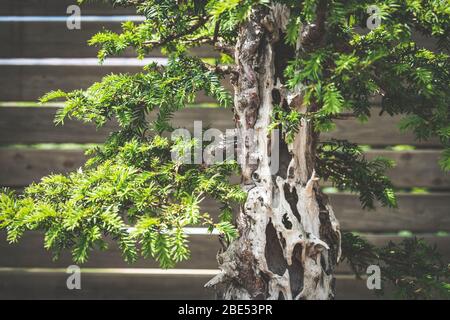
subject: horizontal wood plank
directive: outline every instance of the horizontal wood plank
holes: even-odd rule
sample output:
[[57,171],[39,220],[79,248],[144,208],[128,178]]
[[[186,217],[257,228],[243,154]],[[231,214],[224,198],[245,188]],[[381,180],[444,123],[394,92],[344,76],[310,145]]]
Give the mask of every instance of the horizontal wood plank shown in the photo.
[[54,124],[54,119],[57,108],[49,107],[11,107],[0,107],[0,144],[23,144],[46,143],[99,143],[104,142],[109,133],[119,128],[112,122],[108,122],[103,128],[97,129],[93,124],[85,124],[77,121],[67,120],[63,126]]
[[[90,22],[83,22],[81,29],[68,30],[65,22],[16,22],[12,23],[2,23],[0,30],[0,38],[5,42],[0,48],[0,58],[30,58],[53,57],[67,58],[68,57],[96,57],[98,49],[94,47],[88,46],[87,41],[96,33],[102,30],[103,25],[108,30],[115,32],[120,32],[120,23]],[[128,57],[132,52],[127,52]]]
[[[57,108],[53,107],[0,107],[0,144],[62,143],[102,143],[110,132],[118,128],[113,122],[109,122],[103,127],[99,129],[92,125],[74,121],[67,120],[63,126],[55,126],[53,122]],[[322,140],[337,139],[345,139],[355,143],[380,146],[406,144],[423,147],[441,147],[437,140],[421,141],[416,141],[412,133],[402,132],[398,129],[399,116],[394,117],[374,115],[367,123],[362,124],[355,120],[336,120],[336,129],[330,132],[322,134]],[[212,109],[206,108],[189,108],[177,112],[174,117],[174,126],[192,129],[194,121],[203,121],[203,128],[208,126],[223,131],[234,128],[233,116],[231,109],[216,108]],[[53,83],[54,88],[58,88],[58,83]]]
[[38,181],[44,176],[51,173],[65,173],[76,170],[85,162],[86,158],[83,151],[79,150],[62,150],[58,151],[40,150],[0,149],[0,185],[16,187],[28,185],[33,181]]
[[[86,159],[82,150],[48,150],[13,148],[0,148],[0,186],[18,187],[22,187],[27,185],[34,181],[39,181],[42,177],[51,173],[66,173],[74,170],[82,166]],[[441,152],[437,150],[418,150],[398,152],[379,150],[371,150],[365,153],[370,158],[382,155],[387,157],[392,158],[396,161],[396,167],[388,171],[394,185],[399,188],[410,187],[427,187],[435,189],[448,189],[450,185],[450,175],[442,171],[437,163]]]
[[450,201],[450,193],[434,193],[418,195],[414,194],[398,193],[397,198],[399,207],[395,209],[377,206],[376,210],[362,210],[359,199],[355,195],[342,193],[329,194],[335,212],[343,230],[354,230],[366,232],[397,232],[403,230],[407,230],[415,232],[450,231],[450,217],[449,213]]
[[424,147],[442,147],[442,146],[437,139],[431,139],[427,141],[421,141],[416,139],[413,133],[409,132],[401,132],[398,127],[399,122],[403,117],[399,115],[391,117],[387,115],[379,116],[378,114],[378,110],[374,109],[372,115],[366,123],[362,123],[356,120],[335,120],[335,129],[329,132],[321,133],[321,140],[338,139],[347,140],[354,143],[370,145],[376,147],[399,145],[403,144]]
[[[24,236],[22,240],[15,244],[8,244],[6,241],[6,234],[0,231],[0,267],[51,268],[57,267],[64,268],[73,264],[70,252],[64,252],[58,260],[52,261],[52,254],[43,248],[43,236],[38,232],[29,232]],[[189,240],[191,251],[191,259],[178,263],[175,268],[184,268],[199,269],[218,268],[215,257],[220,245],[216,236],[204,235],[190,235]],[[92,252],[89,259],[83,266],[89,268],[95,267],[112,268],[158,268],[159,264],[152,259],[140,259],[131,265],[123,261],[120,250],[115,242],[108,239],[109,249],[105,251],[98,251]]]
[[[27,66],[25,65],[0,65],[0,96],[0,101],[36,101],[46,93],[53,90],[60,89],[64,91],[69,91],[77,89],[86,89],[95,82],[99,81],[106,75],[113,73],[128,73],[132,74],[142,71],[142,66],[126,66],[120,65],[110,66],[88,65],[84,66],[76,65],[64,65],[60,66],[44,65]],[[215,102],[215,100],[200,93],[199,94],[196,101],[198,103]]]
[[[6,241],[6,236],[5,232],[0,232],[0,268],[66,268],[73,263],[70,252],[63,252],[58,260],[53,261],[50,253],[43,248],[43,235],[38,232],[27,232],[21,240],[15,244],[8,244]],[[216,255],[220,247],[219,241],[215,235],[205,235],[190,235],[189,240],[191,252],[191,259],[176,264],[176,268],[187,269],[213,269],[217,268]],[[84,268],[159,268],[159,264],[152,259],[140,259],[131,265],[123,261],[120,250],[114,242],[109,241],[109,249],[105,251],[95,251],[91,253],[87,262],[81,266]],[[423,239],[430,244],[436,244],[439,252],[443,255],[445,261],[450,261],[450,236],[445,236],[439,237],[428,234],[419,234],[416,236]],[[379,234],[363,234],[361,235],[370,242],[377,246],[385,246],[389,241],[398,242],[406,238],[400,236]],[[343,274],[350,274],[352,270],[343,262],[338,269],[338,273]]]
[[[76,0],[19,0],[21,1],[13,0],[2,0],[0,3],[0,9],[1,15],[8,16],[6,15],[15,16],[27,15],[44,16],[63,16],[67,15],[67,7],[71,5],[76,4]],[[135,14],[135,9],[131,8],[125,8],[121,7],[115,8],[111,5],[100,1],[92,2],[94,1],[86,1],[86,3],[80,6],[83,15],[126,15]]]
[[210,299],[214,297],[213,293],[202,286],[213,276],[209,274],[191,275],[180,274],[176,275],[171,274],[167,275],[141,274],[134,274],[130,272],[120,273],[82,273],[81,284],[81,290],[68,290],[66,284],[68,275],[62,271],[46,272],[28,272],[27,270],[11,271],[0,272],[0,299],[87,299],[91,300],[102,299],[155,299],[159,300],[170,299]]
[[[66,120],[63,126],[55,126],[54,118],[58,108],[52,107],[0,107],[0,144],[15,144],[52,143],[103,143],[110,132],[119,129],[114,121],[110,121],[104,127],[97,129],[93,124],[86,124],[78,121]],[[234,128],[233,116],[229,109],[217,108],[188,108],[175,113],[173,121],[173,127],[193,128],[194,121],[202,121],[204,127],[210,126],[225,132],[225,130]]]
[[[81,29],[68,29],[65,21],[57,22],[22,22],[0,23],[0,37],[4,44],[0,48],[0,58],[43,58],[48,57],[71,58],[96,57],[98,49],[97,47],[89,46],[87,42],[94,34],[103,30],[108,30],[121,33],[121,22],[107,22],[81,21]],[[191,54],[200,57],[206,57],[219,56],[210,47],[204,46],[191,49]],[[136,57],[136,53],[130,49],[119,55],[126,57]],[[159,57],[163,56],[160,50],[155,50],[148,54],[148,57]]]
[[[171,272],[156,272],[157,270],[140,271],[135,273],[133,269],[125,270],[92,270],[81,273],[81,290],[68,290],[66,284],[68,276],[63,270],[15,269],[16,270],[0,269],[0,299],[31,299],[35,300],[50,299],[68,299],[72,300],[83,299],[93,300],[102,299],[142,299],[161,300],[170,299],[191,300],[214,299],[215,295],[212,290],[204,288],[204,284],[212,278],[215,274],[209,270],[202,273],[195,269],[193,275],[188,270],[175,274]],[[367,289],[365,281],[356,279],[351,276],[337,276],[336,283],[336,299],[377,299],[372,290]]]
[[376,150],[371,150],[366,153],[368,159],[372,159],[378,157],[384,157],[394,160],[396,164],[394,168],[388,170],[387,173],[396,187],[425,187],[437,189],[448,189],[450,186],[450,174],[442,170],[438,163],[441,154],[441,150],[422,150],[400,151]]

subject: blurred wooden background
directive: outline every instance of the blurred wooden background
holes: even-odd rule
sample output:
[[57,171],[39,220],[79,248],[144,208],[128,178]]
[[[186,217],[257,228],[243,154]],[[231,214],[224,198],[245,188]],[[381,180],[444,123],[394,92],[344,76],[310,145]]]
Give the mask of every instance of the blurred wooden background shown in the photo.
[[[130,51],[118,59],[109,59],[105,65],[99,66],[96,60],[96,49],[87,46],[86,41],[96,32],[103,28],[115,31],[120,30],[120,21],[130,17],[139,20],[131,9],[112,9],[105,5],[90,4],[82,8],[82,15],[90,21],[81,21],[81,30],[67,30],[65,19],[67,7],[76,2],[65,0],[1,0],[0,5],[0,150],[0,186],[7,186],[18,190],[48,174],[76,170],[85,160],[83,149],[85,144],[100,143],[116,126],[113,122],[98,130],[91,126],[72,121],[67,122],[64,127],[54,127],[53,118],[58,105],[35,107],[36,99],[53,88],[66,90],[85,88],[105,75],[114,72],[138,72],[146,61],[137,62]],[[217,272],[215,258],[219,246],[215,235],[206,235],[204,229],[193,228],[191,237],[192,259],[171,270],[160,270],[154,261],[140,260],[134,266],[122,262],[118,248],[112,244],[110,251],[93,253],[88,263],[82,267],[82,290],[67,290],[66,284],[67,275],[64,270],[71,264],[70,253],[64,254],[57,262],[52,262],[50,254],[43,249],[43,236],[38,233],[28,233],[18,245],[7,245],[4,233],[0,233],[0,298],[5,299],[99,299],[103,298],[122,299],[197,299],[214,298],[213,292],[203,289],[203,285]],[[379,208],[375,211],[362,211],[356,195],[329,190],[336,213],[344,230],[356,231],[379,246],[390,241],[400,241],[407,236],[415,235],[437,245],[448,262],[450,255],[449,232],[450,228],[450,176],[442,172],[437,164],[440,150],[437,141],[415,141],[413,135],[399,132],[396,126],[399,118],[374,115],[366,125],[352,121],[340,121],[336,130],[323,136],[348,140],[369,146],[367,157],[384,156],[394,159],[398,165],[389,173],[399,192],[399,209]],[[204,124],[223,130],[233,127],[231,110],[204,107],[212,100],[200,95],[198,105],[176,114],[175,121],[178,126],[192,127],[194,120],[203,120]],[[370,299],[376,297],[365,285],[365,281],[355,279],[347,266],[341,265],[337,277],[337,298],[342,299]],[[210,57],[214,54],[207,48],[199,48],[192,53],[204,57]],[[214,215],[217,210],[214,203],[206,202],[203,208]],[[420,39],[424,46],[432,45],[428,39]],[[156,51],[150,58],[162,57]]]

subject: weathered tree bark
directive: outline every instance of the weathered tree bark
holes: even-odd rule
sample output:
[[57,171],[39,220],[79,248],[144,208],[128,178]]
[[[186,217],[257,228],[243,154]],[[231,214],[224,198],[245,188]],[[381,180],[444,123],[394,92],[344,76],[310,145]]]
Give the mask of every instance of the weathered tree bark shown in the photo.
[[263,7],[254,10],[249,20],[241,27],[236,48],[236,60],[239,76],[235,83],[235,119],[238,132],[243,141],[240,152],[243,157],[242,168],[242,185],[249,195],[236,220],[240,235],[225,251],[217,254],[221,272],[206,285],[214,286],[219,293],[219,298],[228,299],[329,299],[334,297],[334,284],[333,271],[340,255],[340,236],[339,225],[326,196],[319,190],[314,169],[314,164],[317,135],[308,121],[303,120],[292,144],[287,145],[281,140],[277,146],[279,151],[279,172],[271,172],[271,154],[275,142],[268,130],[271,120],[271,115],[275,105],[307,111],[302,104],[301,89],[290,93],[283,85],[283,71],[288,60],[295,55],[295,51],[284,45],[283,33],[289,14],[281,4],[271,8]]

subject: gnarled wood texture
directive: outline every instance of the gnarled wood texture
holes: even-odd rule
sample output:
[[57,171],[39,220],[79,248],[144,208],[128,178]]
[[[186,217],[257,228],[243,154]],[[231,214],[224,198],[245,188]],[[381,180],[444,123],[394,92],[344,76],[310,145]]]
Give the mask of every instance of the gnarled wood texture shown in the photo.
[[[306,111],[301,102],[301,91],[287,92],[282,83],[282,64],[289,52],[283,45],[282,33],[288,20],[289,13],[282,5],[275,5],[270,9],[263,7],[254,10],[250,18],[241,28],[236,50],[236,61],[240,75],[235,84],[235,118],[239,136],[242,141],[241,151],[242,185],[249,195],[240,212],[238,219],[239,238],[218,256],[221,272],[206,285],[218,288],[223,299],[328,299],[334,297],[334,286],[333,271],[340,254],[340,235],[339,226],[327,198],[318,190],[314,166],[314,153],[317,136],[309,122],[303,121],[292,144],[287,145],[272,138],[269,129],[274,104]],[[275,172],[273,162],[279,155],[279,170]],[[274,146],[277,153],[272,155]]]

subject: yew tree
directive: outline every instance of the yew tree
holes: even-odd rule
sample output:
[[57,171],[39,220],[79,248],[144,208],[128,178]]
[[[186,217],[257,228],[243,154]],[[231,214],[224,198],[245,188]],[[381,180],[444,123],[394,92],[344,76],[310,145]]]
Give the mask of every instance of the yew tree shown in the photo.
[[[393,163],[386,159],[366,160],[359,146],[349,141],[321,139],[320,132],[332,131],[335,119],[367,120],[372,114],[403,115],[401,129],[413,131],[419,140],[438,136],[444,147],[440,163],[444,171],[450,169],[450,65],[449,61],[450,7],[446,0],[278,0],[111,0],[113,6],[132,6],[147,19],[140,23],[124,22],[120,33],[104,30],[93,36],[89,45],[97,46],[100,61],[133,48],[140,59],[159,49],[168,59],[166,64],[151,63],[138,74],[111,74],[84,90],[51,92],[40,100],[64,99],[64,104],[55,121],[62,124],[67,117],[94,123],[99,127],[111,120],[118,122],[119,130],[110,134],[104,144],[89,151],[91,157],[82,169],[66,175],[51,175],[28,187],[21,195],[5,189],[0,196],[0,227],[8,231],[8,241],[15,242],[28,230],[40,230],[45,233],[44,246],[58,256],[63,250],[71,249],[75,263],[84,263],[93,249],[106,249],[106,238],[116,239],[125,260],[132,262],[140,256],[156,258],[165,269],[189,257],[188,237],[184,231],[187,226],[202,225],[219,232],[221,247],[217,257],[220,271],[206,286],[216,288],[219,299],[332,299],[335,295],[334,271],[338,262],[346,260],[357,274],[365,273],[367,265],[379,265],[383,279],[390,282],[404,298],[422,298],[449,294],[449,269],[434,248],[415,238],[381,248],[372,246],[356,234],[341,231],[331,203],[319,187],[319,179],[358,194],[363,207],[371,209],[377,201],[385,206],[396,207],[394,189],[385,172]],[[203,161],[183,161],[200,148],[197,139],[171,139],[169,134],[176,129],[170,122],[175,112],[194,103],[198,94],[211,96],[222,107],[233,109],[237,140],[231,141],[233,157],[211,163]],[[221,212],[218,221],[202,211],[200,204],[205,197],[216,199]],[[218,59],[200,59],[192,53],[199,46],[218,51]],[[421,47],[414,35],[432,38],[436,45],[433,50]],[[220,145],[229,147],[230,141],[215,143],[214,156],[224,152]],[[240,174],[240,183],[234,185],[228,177]]]

